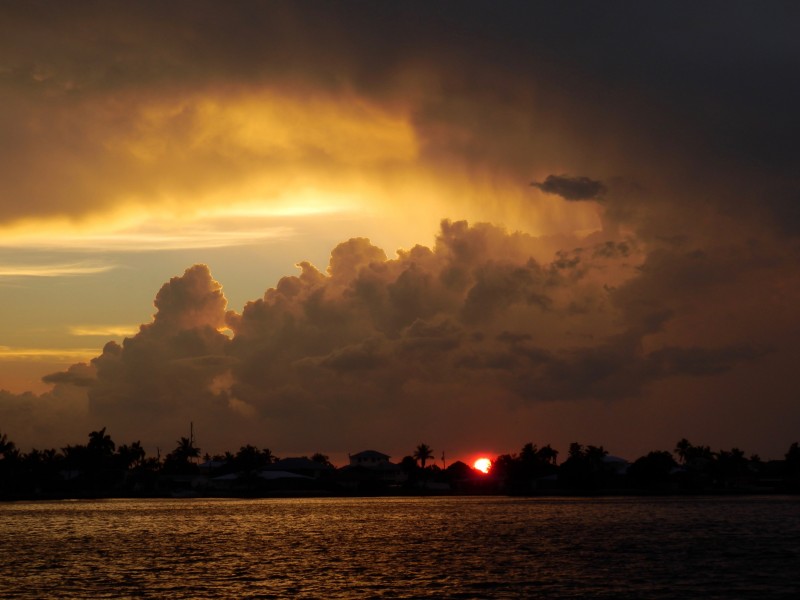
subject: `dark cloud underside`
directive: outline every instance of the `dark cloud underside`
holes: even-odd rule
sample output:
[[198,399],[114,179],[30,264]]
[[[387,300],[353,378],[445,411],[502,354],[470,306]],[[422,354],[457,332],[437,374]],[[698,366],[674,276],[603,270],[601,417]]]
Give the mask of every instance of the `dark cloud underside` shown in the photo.
[[549,194],[554,194],[570,201],[591,200],[601,198],[606,191],[606,188],[601,181],[596,181],[584,176],[553,175],[549,175],[543,182],[533,182],[531,185]]

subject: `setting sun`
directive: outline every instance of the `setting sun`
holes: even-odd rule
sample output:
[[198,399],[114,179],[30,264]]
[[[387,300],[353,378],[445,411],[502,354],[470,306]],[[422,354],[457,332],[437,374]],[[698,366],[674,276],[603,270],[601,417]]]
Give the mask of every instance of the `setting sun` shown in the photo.
[[488,473],[492,463],[490,459],[483,457],[476,460],[473,464],[473,468],[484,473]]

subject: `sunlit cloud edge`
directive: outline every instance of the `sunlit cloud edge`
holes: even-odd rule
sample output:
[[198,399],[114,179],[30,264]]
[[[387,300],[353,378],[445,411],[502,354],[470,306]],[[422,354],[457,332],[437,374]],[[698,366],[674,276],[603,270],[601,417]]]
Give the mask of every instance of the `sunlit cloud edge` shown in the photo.
[[63,263],[32,265],[28,264],[4,264],[0,265],[0,277],[56,277],[73,276],[92,275],[107,272],[117,267],[115,265],[107,264],[92,264],[79,262],[77,263]]
[[0,361],[9,361],[28,360],[47,359],[66,360],[70,361],[79,360],[87,360],[96,356],[100,353],[97,348],[72,348],[68,349],[58,348],[25,348],[5,346],[0,346]]
[[80,325],[70,326],[68,330],[71,335],[81,337],[120,337],[131,336],[135,334],[140,326],[136,325],[124,324],[122,325]]

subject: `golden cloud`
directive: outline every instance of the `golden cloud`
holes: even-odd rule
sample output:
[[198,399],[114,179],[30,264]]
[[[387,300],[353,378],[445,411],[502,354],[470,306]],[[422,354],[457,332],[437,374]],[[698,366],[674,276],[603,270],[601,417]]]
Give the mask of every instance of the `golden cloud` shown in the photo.
[[69,327],[69,333],[74,336],[81,336],[123,337],[135,334],[140,326],[129,324],[127,325],[78,325]]

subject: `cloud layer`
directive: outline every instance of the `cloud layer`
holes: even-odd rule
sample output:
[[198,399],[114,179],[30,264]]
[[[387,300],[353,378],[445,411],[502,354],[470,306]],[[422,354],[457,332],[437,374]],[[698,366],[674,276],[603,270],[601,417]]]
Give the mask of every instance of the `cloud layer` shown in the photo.
[[[326,272],[301,262],[299,275],[286,277],[238,312],[229,310],[221,287],[205,265],[195,265],[165,284],[156,296],[154,319],[121,344],[109,342],[97,358],[45,378],[55,389],[41,398],[44,407],[62,398],[84,403],[79,424],[101,423],[125,438],[134,436],[161,448],[193,421],[208,448],[224,448],[248,441],[307,452],[313,447],[340,453],[381,443],[394,448],[432,430],[453,449],[469,445],[460,432],[483,429],[496,445],[501,443],[502,423],[516,414],[528,419],[544,406],[582,403],[640,401],[653,386],[670,379],[687,381],[723,377],[738,368],[752,368],[777,349],[764,342],[777,339],[771,330],[759,335],[724,330],[727,322],[713,323],[715,309],[698,300],[742,284],[748,268],[762,270],[754,259],[672,249],[666,246],[644,253],[633,239],[590,244],[557,254],[550,262],[537,262],[538,240],[532,236],[485,224],[443,221],[434,247],[417,246],[390,259],[365,238],[353,238],[334,247]],[[751,307],[728,303],[740,318],[752,318]],[[702,320],[706,331],[696,334],[684,324]],[[18,424],[5,406],[4,423]],[[16,405],[40,401],[18,397]]]
[[[435,3],[358,5],[244,1],[233,6],[204,0],[189,2],[27,2],[0,7],[0,153],[1,284],[7,287],[4,332],[24,321],[30,329],[0,343],[27,348],[54,315],[26,286],[91,279],[93,286],[48,288],[48,295],[71,309],[69,325],[141,321],[107,309],[122,290],[138,249],[193,252],[180,266],[203,261],[222,271],[205,249],[237,249],[224,259],[260,282],[265,240],[346,240],[333,248],[327,268],[300,262],[300,275],[259,283],[263,298],[231,308],[208,267],[196,264],[157,292],[155,318],[120,343],[110,342],[94,360],[48,375],[51,393],[0,395],[0,425],[20,444],[68,443],[105,424],[116,437],[138,436],[150,447],[171,444],[193,420],[207,450],[249,442],[289,450],[343,452],[385,444],[387,451],[424,439],[438,447],[542,441],[607,443],[613,438],[643,450],[684,437],[748,446],[767,455],[800,417],[793,388],[800,299],[800,154],[795,127],[800,65],[799,8],[786,4],[768,9],[748,1],[697,6],[577,7],[560,3],[511,3],[499,11],[485,2],[464,2],[457,12]],[[374,215],[376,227],[343,234],[338,215]],[[391,228],[410,241],[398,255],[371,243]],[[95,262],[97,249],[103,251],[113,262]]]
[[[0,77],[4,98],[0,145],[9,159],[0,166],[5,202],[0,203],[0,227],[17,228],[54,220],[103,227],[137,217],[190,216],[210,207],[239,203],[281,207],[303,192],[356,197],[358,207],[379,206],[400,216],[408,228],[427,215],[420,237],[443,216],[519,224],[523,229],[547,232],[568,213],[528,194],[527,181],[574,199],[594,197],[616,177],[647,190],[645,202],[660,215],[652,222],[672,224],[681,212],[693,223],[698,199],[715,210],[736,212],[792,234],[797,234],[798,152],[792,124],[798,82],[784,75],[797,65],[800,44],[791,25],[798,9],[785,6],[774,12],[741,2],[735,11],[645,6],[621,13],[522,3],[498,11],[479,1],[454,13],[435,6],[313,6],[282,2],[229,7],[206,1],[186,3],[79,3],[81,10],[69,10],[52,1],[3,7]],[[564,179],[563,173],[592,174],[592,180]],[[675,28],[665,37],[664,23]]]

